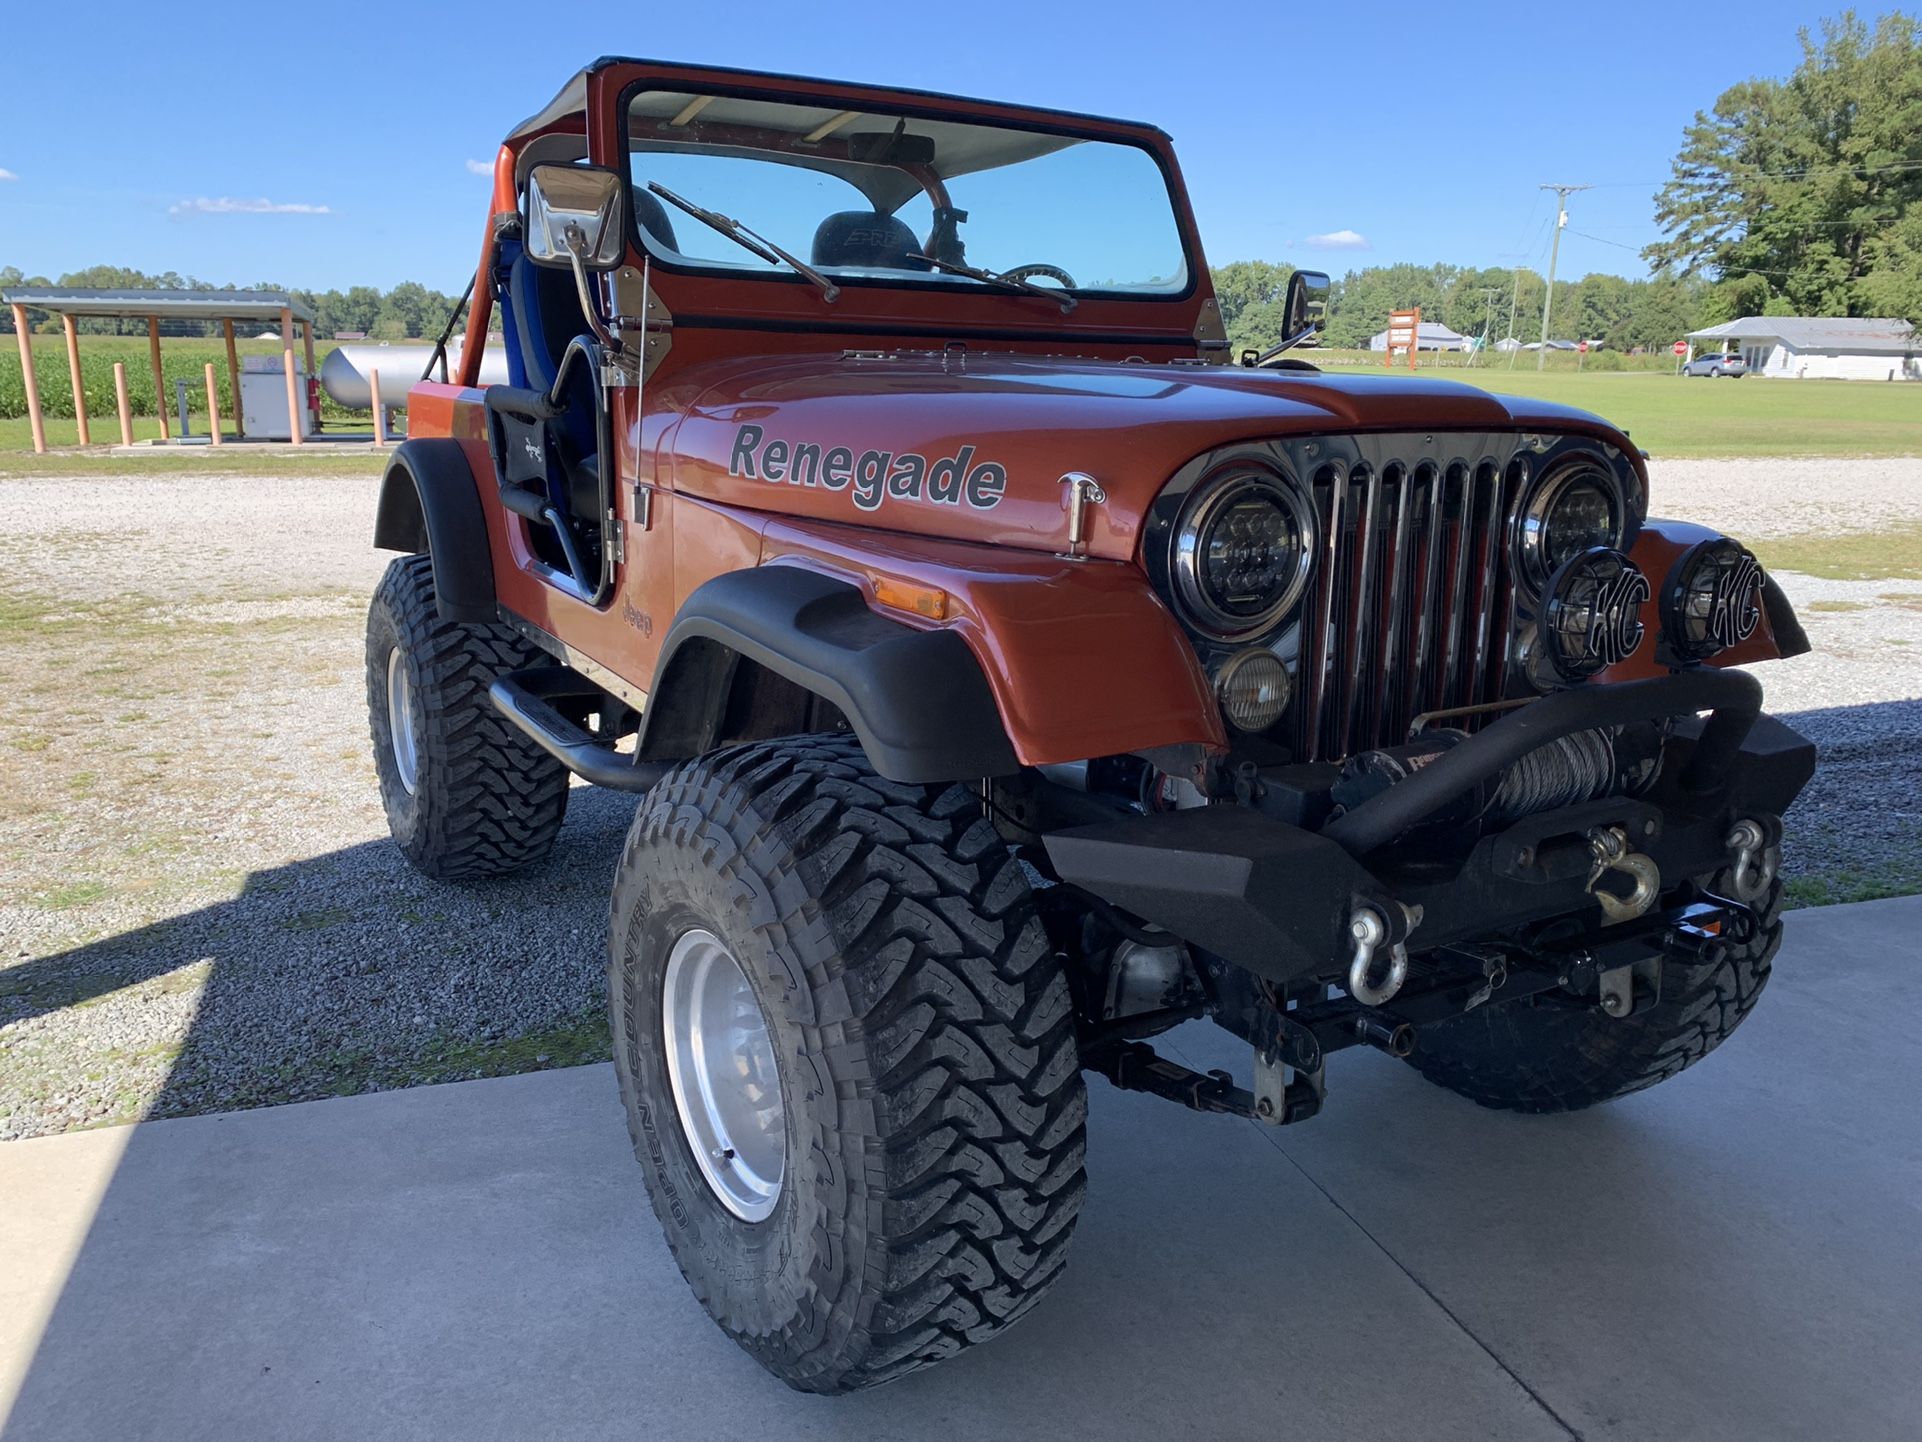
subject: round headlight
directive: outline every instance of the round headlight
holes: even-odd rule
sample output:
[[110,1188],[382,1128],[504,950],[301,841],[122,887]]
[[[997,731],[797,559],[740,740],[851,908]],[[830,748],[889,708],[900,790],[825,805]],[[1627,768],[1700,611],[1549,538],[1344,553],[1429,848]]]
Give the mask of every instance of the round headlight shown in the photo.
[[1523,574],[1532,587],[1540,589],[1561,565],[1595,547],[1613,548],[1622,541],[1622,519],[1619,495],[1609,476],[1597,466],[1579,463],[1551,473],[1532,493],[1519,521],[1519,539]]
[[1644,631],[1639,612],[1651,593],[1644,574],[1622,552],[1598,546],[1565,561],[1550,579],[1541,632],[1547,659],[1562,680],[1577,682],[1625,659],[1639,647]]
[[1306,580],[1312,554],[1313,518],[1305,501],[1297,492],[1272,477],[1244,473],[1204,484],[1189,501],[1174,534],[1172,569],[1186,618],[1199,629],[1219,639],[1232,640],[1255,635],[1273,626],[1296,600]]
[[1761,617],[1762,569],[1752,554],[1731,538],[1716,538],[1694,545],[1679,558],[1665,581],[1663,597],[1663,635],[1678,657],[1692,661],[1704,660],[1752,636]]
[[1224,715],[1237,730],[1251,733],[1267,730],[1280,719],[1290,699],[1291,685],[1285,665],[1272,653],[1264,649],[1252,648],[1233,655],[1217,675],[1216,690]]

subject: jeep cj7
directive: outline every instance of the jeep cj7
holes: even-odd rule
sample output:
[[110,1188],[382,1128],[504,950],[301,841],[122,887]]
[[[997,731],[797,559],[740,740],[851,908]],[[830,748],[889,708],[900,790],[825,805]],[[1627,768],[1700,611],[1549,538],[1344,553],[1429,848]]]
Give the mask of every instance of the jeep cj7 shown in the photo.
[[[1193,1108],[1292,1125],[1323,1108],[1328,1053],[1367,1044],[1485,1106],[1546,1113],[1592,1105],[1674,1076],[1722,1043],[1758,1000],[1780,939],[1779,818],[1812,773],[1813,747],[1766,715],[1747,664],[1807,649],[1787,600],[1737,541],[1648,514],[1645,460],[1619,429],[1580,411],[1412,378],[1334,378],[1288,352],[1315,333],[1328,278],[1296,274],[1275,349],[1232,358],[1169,139],[1154,127],[1025,106],[730,70],[601,59],[501,145],[458,372],[429,368],[383,483],[375,544],[399,552],[372,602],[366,651],[374,756],[395,841],[431,877],[496,876],[548,852],[576,777],[638,798],[611,898],[608,991],[616,1069],[637,1155],[670,1248],[724,1331],[793,1387],[833,1393],[889,1380],[999,1333],[1059,1276],[1084,1192],[1085,1070]],[[1249,1084],[1176,1065],[1146,1039],[1207,1017],[1249,1044]],[[477,367],[498,308],[513,381],[481,389]]]

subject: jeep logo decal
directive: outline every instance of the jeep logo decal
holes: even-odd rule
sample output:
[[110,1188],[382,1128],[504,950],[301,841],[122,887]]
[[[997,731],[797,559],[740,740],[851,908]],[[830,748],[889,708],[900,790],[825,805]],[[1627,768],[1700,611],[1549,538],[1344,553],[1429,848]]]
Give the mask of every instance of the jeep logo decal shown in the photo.
[[990,461],[975,462],[975,446],[962,446],[956,454],[930,462],[921,454],[866,450],[857,455],[847,447],[822,448],[819,444],[766,438],[763,427],[746,423],[737,428],[728,463],[728,475],[839,491],[851,488],[856,507],[873,513],[888,499],[920,501],[991,511],[1004,496],[1008,473],[1003,465]]

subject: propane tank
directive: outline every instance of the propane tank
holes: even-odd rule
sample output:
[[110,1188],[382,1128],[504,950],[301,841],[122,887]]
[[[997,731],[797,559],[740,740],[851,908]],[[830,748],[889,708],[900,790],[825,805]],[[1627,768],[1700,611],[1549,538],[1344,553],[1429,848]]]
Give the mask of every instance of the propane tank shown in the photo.
[[[409,391],[421,378],[434,354],[434,347],[423,345],[350,344],[337,347],[321,361],[319,378],[321,386],[336,403],[348,409],[369,410],[372,406],[368,375],[371,370],[379,370],[383,405],[390,409],[405,409]],[[484,349],[478,383],[483,386],[509,383],[505,349],[490,345]],[[455,342],[449,346],[448,365],[450,375],[459,370],[461,347]]]

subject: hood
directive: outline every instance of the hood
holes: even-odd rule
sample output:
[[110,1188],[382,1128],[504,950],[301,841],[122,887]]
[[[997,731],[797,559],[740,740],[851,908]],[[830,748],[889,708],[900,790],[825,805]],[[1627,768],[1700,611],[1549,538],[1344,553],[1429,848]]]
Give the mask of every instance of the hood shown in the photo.
[[723,503],[917,534],[1052,551],[1066,549],[1066,472],[1091,474],[1107,496],[1090,514],[1088,553],[1110,559],[1132,558],[1148,508],[1176,470],[1202,452],[1232,443],[1301,434],[1371,431],[1541,430],[1590,434],[1634,454],[1625,437],[1595,416],[1542,402],[1493,396],[1469,385],[1416,379],[955,352],[895,356],[851,354],[738,358],[702,365],[675,378],[682,417],[665,430],[660,470],[674,486]]

